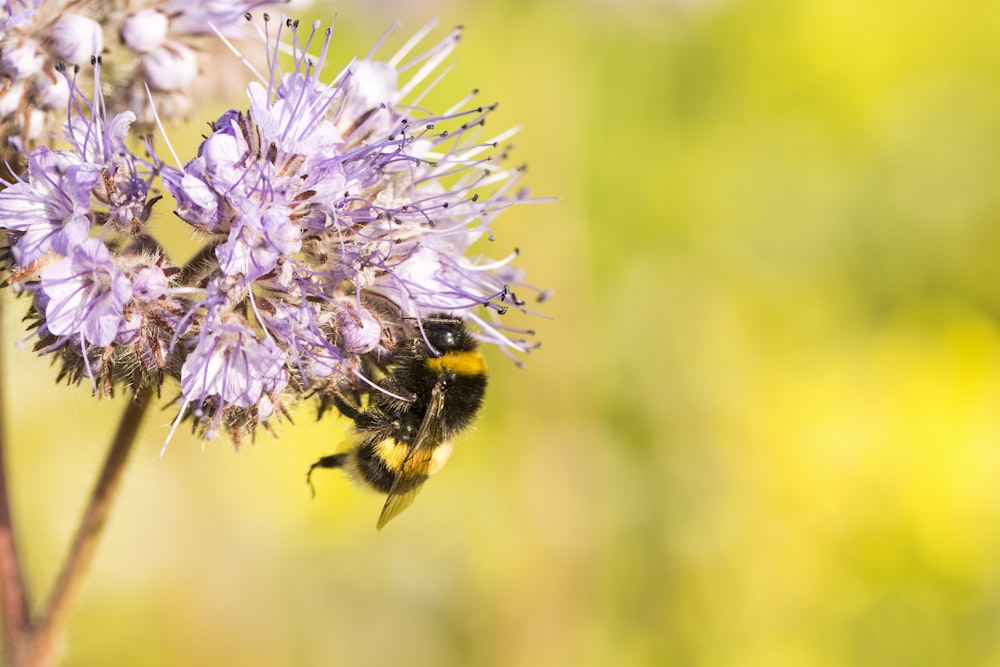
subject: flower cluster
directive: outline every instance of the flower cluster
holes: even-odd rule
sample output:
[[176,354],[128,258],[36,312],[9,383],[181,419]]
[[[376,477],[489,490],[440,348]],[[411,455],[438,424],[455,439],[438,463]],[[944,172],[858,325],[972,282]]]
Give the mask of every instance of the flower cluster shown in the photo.
[[[485,138],[483,127],[494,107],[474,104],[475,91],[441,114],[418,108],[461,36],[458,28],[422,53],[411,55],[431,25],[386,60],[356,59],[326,84],[320,76],[332,33],[317,24],[302,32],[292,20],[277,25],[265,15],[263,23],[253,22],[267,49],[267,70],[248,86],[248,106],[219,116],[193,159],[172,167],[156,156],[148,140],[140,156],[128,136],[137,114],[111,111],[101,91],[102,61],[95,60],[95,93],[88,97],[71,75],[62,79],[70,94],[70,119],[62,133],[67,149],[35,148],[28,157],[27,173],[0,190],[0,228],[7,232],[6,283],[31,296],[37,350],[59,355],[63,377],[75,382],[87,379],[103,394],[122,383],[137,391],[173,378],[180,384],[178,420],[189,417],[206,438],[225,427],[236,441],[283,414],[285,405],[304,396],[316,396],[323,411],[341,396],[372,386],[372,370],[384,364],[396,344],[418,328],[419,317],[446,312],[472,323],[480,340],[496,344],[510,355],[530,349],[530,332],[503,325],[499,317],[511,307],[527,310],[515,291],[531,290],[511,263],[517,251],[498,261],[470,254],[479,240],[492,240],[491,224],[502,209],[526,199],[518,184],[524,169],[504,166],[508,132]],[[205,241],[200,251],[184,265],[172,261],[149,227],[152,211],[165,207],[153,187],[158,181],[174,201],[173,215]]]
[[96,2],[75,0],[9,0],[0,6],[0,119],[3,138],[22,138],[32,142],[56,131],[65,120],[65,113],[71,94],[65,77],[59,71],[66,66],[86,66],[93,57],[102,56],[109,66],[103,77],[114,97],[106,101],[114,112],[130,109],[143,120],[150,120],[147,87],[151,92],[161,118],[188,112],[200,64],[195,45],[200,35],[211,34],[214,29],[229,35],[238,34],[242,25],[238,19],[254,7],[276,3],[247,0],[214,0],[210,2],[189,2],[185,0],[109,1]]

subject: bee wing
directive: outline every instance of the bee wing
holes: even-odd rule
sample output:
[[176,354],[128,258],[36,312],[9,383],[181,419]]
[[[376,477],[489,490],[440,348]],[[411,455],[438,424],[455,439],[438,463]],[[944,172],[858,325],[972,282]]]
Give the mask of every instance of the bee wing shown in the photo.
[[412,445],[401,465],[395,480],[389,492],[377,524],[377,529],[381,529],[390,520],[399,514],[411,504],[425,481],[436,446],[441,444],[441,415],[444,404],[444,394],[439,382],[432,390],[428,407]]

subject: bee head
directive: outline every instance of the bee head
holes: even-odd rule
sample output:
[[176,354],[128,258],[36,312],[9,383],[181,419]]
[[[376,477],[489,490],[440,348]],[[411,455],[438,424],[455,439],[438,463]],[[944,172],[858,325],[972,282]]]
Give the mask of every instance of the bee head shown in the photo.
[[439,357],[450,352],[461,351],[470,351],[476,349],[476,341],[465,327],[463,321],[442,314],[432,316],[422,320],[423,331],[431,356]]

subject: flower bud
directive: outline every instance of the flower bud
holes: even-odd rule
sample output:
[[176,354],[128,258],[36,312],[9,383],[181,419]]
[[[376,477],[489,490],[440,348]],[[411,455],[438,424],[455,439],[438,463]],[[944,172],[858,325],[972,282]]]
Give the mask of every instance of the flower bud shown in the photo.
[[24,102],[24,83],[21,81],[15,81],[8,86],[0,88],[0,118],[6,118],[15,114]]
[[51,110],[65,110],[70,100],[70,87],[63,75],[49,71],[41,73],[34,78],[35,86],[37,90],[37,100],[40,107]]
[[70,64],[83,64],[89,61],[92,56],[100,55],[103,49],[103,33],[100,25],[92,19],[75,14],[66,14],[59,19],[53,27],[50,34],[53,52],[60,58]]
[[140,53],[148,53],[161,47],[166,37],[169,25],[169,20],[164,14],[153,9],[144,9],[137,12],[125,20],[121,32],[121,38],[126,47],[133,51]]
[[[366,119],[368,123],[374,123],[381,130],[387,129],[391,124],[391,113],[381,105],[389,106],[395,103],[397,98],[397,70],[386,63],[360,59],[351,66],[351,74],[346,83],[346,100],[337,119],[337,129],[345,135]],[[373,119],[369,116],[374,115],[378,117]]]
[[140,266],[132,273],[131,277],[134,297],[141,301],[147,302],[155,300],[162,296],[167,286],[167,279],[161,268],[155,265]]
[[353,355],[370,351],[377,346],[381,338],[381,324],[367,308],[362,307],[358,309],[352,304],[346,304],[343,309],[338,310],[336,319],[337,329],[337,346],[346,353]]
[[152,89],[163,91],[173,91],[182,89],[190,84],[196,76],[198,69],[197,57],[193,51],[182,44],[175,42],[166,42],[159,48],[147,54],[143,59],[143,70],[147,81]]
[[35,40],[26,39],[16,44],[10,43],[4,45],[0,52],[0,70],[12,79],[16,79],[29,76],[39,71],[45,63],[45,56],[40,51],[39,46]]

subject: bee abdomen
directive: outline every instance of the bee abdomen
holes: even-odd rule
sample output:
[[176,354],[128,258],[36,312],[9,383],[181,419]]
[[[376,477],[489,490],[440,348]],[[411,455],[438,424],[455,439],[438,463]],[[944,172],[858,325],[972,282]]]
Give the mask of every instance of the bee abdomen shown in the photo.
[[[365,483],[372,488],[383,493],[388,493],[392,488],[410,450],[410,445],[397,441],[391,437],[377,442],[363,444],[356,450],[355,469],[356,475]],[[406,488],[411,488],[423,483],[426,479],[426,475],[422,476],[415,475],[408,479]]]

